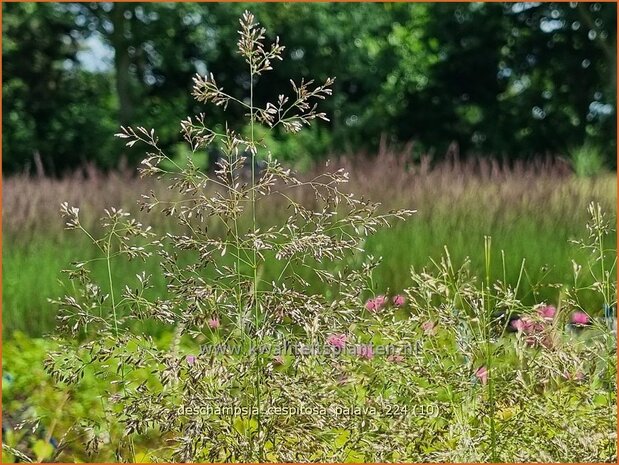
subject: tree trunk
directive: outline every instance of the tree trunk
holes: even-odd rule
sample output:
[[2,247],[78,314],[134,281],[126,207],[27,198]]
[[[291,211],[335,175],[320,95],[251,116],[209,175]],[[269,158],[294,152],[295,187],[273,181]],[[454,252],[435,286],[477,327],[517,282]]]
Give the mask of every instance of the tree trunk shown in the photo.
[[129,40],[127,36],[130,32],[130,20],[125,17],[125,12],[131,10],[131,5],[126,3],[114,3],[110,18],[113,25],[113,31],[111,35],[111,42],[115,52],[114,56],[115,78],[116,90],[119,101],[119,121],[121,125],[128,125],[131,121],[133,110],[130,88],[130,75],[129,70],[130,66],[129,45]]

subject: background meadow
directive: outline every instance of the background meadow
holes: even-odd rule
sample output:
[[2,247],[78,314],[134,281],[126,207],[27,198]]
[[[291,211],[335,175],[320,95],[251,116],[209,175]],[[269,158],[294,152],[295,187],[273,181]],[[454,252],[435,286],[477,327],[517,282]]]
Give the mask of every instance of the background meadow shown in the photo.
[[[510,166],[505,161],[481,160],[409,163],[410,153],[394,152],[385,148],[375,158],[347,157],[329,165],[346,167],[351,173],[350,189],[359,194],[380,202],[385,208],[410,208],[418,210],[409,221],[370,237],[364,247],[367,254],[383,257],[382,263],[375,276],[377,286],[386,291],[398,292],[410,284],[410,269],[428,266],[441,257],[446,246],[457,264],[470,257],[473,274],[483,275],[484,236],[491,236],[493,253],[492,274],[513,283],[518,280],[521,264],[525,260],[524,301],[530,304],[558,301],[559,291],[547,283],[569,283],[573,274],[572,260],[586,259],[587,255],[569,242],[586,234],[587,206],[590,201],[596,201],[612,214],[616,201],[616,177],[609,173],[600,173],[593,177],[575,177],[566,161],[542,160]],[[16,329],[38,337],[54,330],[56,313],[47,300],[57,297],[62,270],[78,257],[85,259],[95,256],[96,249],[84,239],[65,231],[57,199],[64,199],[84,212],[83,222],[88,227],[97,227],[100,213],[106,208],[116,206],[138,214],[144,223],[165,232],[178,231],[178,226],[168,219],[140,213],[137,201],[143,193],[154,188],[171,197],[164,185],[132,177],[129,172],[103,173],[95,169],[88,169],[60,179],[14,176],[5,181],[4,213],[7,220],[4,225],[5,249],[3,264],[5,273],[3,327],[7,337]],[[264,205],[259,218],[285,219],[289,212],[277,205]],[[118,269],[121,284],[131,279],[144,267],[139,261]],[[602,303],[592,295],[584,302],[593,309],[601,309]],[[155,276],[159,275],[157,261],[147,263],[147,270]],[[266,267],[267,276],[275,277],[279,272],[275,263]],[[617,236],[607,237],[607,246],[612,248]],[[160,280],[158,292],[165,292],[165,283]],[[102,265],[98,272],[102,278],[106,272]],[[325,168],[321,165],[314,168],[315,173]],[[501,258],[503,252],[505,257],[505,267]]]

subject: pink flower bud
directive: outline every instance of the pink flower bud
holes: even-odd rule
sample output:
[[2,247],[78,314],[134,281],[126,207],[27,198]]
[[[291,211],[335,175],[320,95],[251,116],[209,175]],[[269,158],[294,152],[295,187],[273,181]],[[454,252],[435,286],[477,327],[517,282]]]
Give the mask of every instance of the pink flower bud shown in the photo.
[[483,366],[476,370],[475,375],[481,382],[481,383],[485,385],[487,383],[488,379],[488,370]]
[[374,355],[373,350],[371,345],[361,345],[357,347],[357,354],[360,358],[368,360],[373,358]]
[[331,345],[331,346],[341,350],[343,349],[345,345],[347,340],[347,336],[344,334],[333,334],[329,336],[328,335],[327,341],[326,339],[327,344]]
[[431,321],[425,321],[421,326],[425,334],[431,336],[435,334],[436,332],[436,328],[433,322]]
[[405,360],[404,356],[403,356],[399,354],[392,354],[387,357],[387,361],[393,363],[400,363],[404,361]]
[[387,302],[387,298],[383,295],[379,295],[374,299],[377,308],[375,309],[380,310]]
[[553,306],[543,306],[538,309],[538,315],[544,319],[547,320],[553,320],[556,314],[556,308]]
[[579,311],[577,311],[572,314],[571,319],[572,324],[581,326],[582,325],[586,325],[590,323],[590,318],[585,312]]

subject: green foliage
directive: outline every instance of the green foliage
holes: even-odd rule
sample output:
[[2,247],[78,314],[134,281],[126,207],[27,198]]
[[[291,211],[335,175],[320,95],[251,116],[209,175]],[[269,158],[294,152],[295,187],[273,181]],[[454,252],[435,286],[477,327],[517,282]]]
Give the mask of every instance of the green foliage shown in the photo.
[[[222,130],[209,125],[203,113],[182,120],[180,129],[193,154],[215,147],[223,154],[213,175],[203,172],[188,155],[186,165],[168,172],[161,162],[175,163],[161,146],[154,130],[124,125],[118,135],[130,148],[139,143],[148,146],[140,174],[170,180],[175,196],[163,196],[154,189],[142,197],[141,207],[154,217],[172,217],[179,230],[158,232],[123,210],[106,207],[98,228],[88,228],[80,208],[63,201],[61,211],[67,229],[80,231],[91,243],[97,255],[70,264],[66,294],[52,303],[58,305],[61,337],[39,343],[34,355],[21,355],[28,341],[17,333],[13,352],[4,353],[3,368],[14,367],[19,376],[48,349],[36,390],[29,389],[35,408],[32,418],[43,422],[48,436],[58,429],[63,432],[58,449],[50,449],[48,438],[10,437],[3,449],[6,459],[29,457],[76,461],[86,456],[95,460],[186,462],[358,462],[603,461],[616,460],[616,319],[601,319],[583,305],[590,293],[608,309],[616,308],[616,250],[607,244],[616,232],[600,206],[591,201],[585,238],[576,243],[584,253],[573,261],[573,282],[549,285],[560,288],[557,308],[524,304],[526,270],[522,263],[515,284],[508,282],[506,255],[497,256],[491,238],[484,236],[481,278],[471,273],[469,260],[455,262],[448,248],[430,267],[410,270],[410,284],[399,296],[378,287],[375,273],[381,263],[366,250],[375,233],[415,213],[407,208],[382,213],[378,205],[343,189],[351,176],[343,169],[302,179],[274,159],[257,127],[297,134],[317,120],[329,119],[314,103],[331,95],[332,77],[319,84],[298,79],[274,101],[255,102],[254,91],[285,50],[277,38],[269,44],[251,12],[241,17],[238,46],[249,75],[249,100],[240,99],[216,82],[216,75],[194,77],[194,99],[223,108],[238,106],[248,119],[248,134],[221,123]],[[286,219],[267,217],[264,227],[257,218],[271,207],[283,205],[290,212]],[[15,385],[8,385],[5,401],[14,411],[23,400]],[[398,183],[397,160],[390,159],[385,182]],[[149,335],[148,322],[168,328],[158,340]],[[120,283],[129,264],[143,265],[142,271]],[[150,259],[159,262],[158,278],[147,272]],[[154,280],[164,279],[165,293],[154,291]],[[254,168],[257,159],[266,161],[259,174]],[[468,189],[459,194],[479,196],[479,190]],[[505,319],[517,314],[520,328]],[[55,400],[53,415],[46,403]]]
[[[504,250],[508,266],[505,281],[513,286],[517,282],[521,260],[526,259],[527,276],[522,285],[522,301],[529,306],[541,301],[557,303],[560,290],[544,285],[548,282],[570,283],[573,271],[571,259],[586,259],[586,254],[570,246],[568,241],[584,233],[581,215],[570,215],[567,222],[564,211],[572,210],[574,200],[568,196],[560,196],[561,201],[569,201],[564,210],[558,208],[556,214],[549,210],[509,215],[503,218],[489,213],[493,203],[480,203],[479,197],[493,197],[491,187],[478,188],[476,200],[450,202],[435,192],[435,202],[450,205],[429,211],[422,207],[416,218],[408,223],[378,233],[365,244],[365,252],[371,255],[383,257],[380,268],[375,271],[374,278],[377,289],[396,291],[410,286],[410,278],[406,272],[412,266],[418,269],[428,266],[442,255],[444,246],[448,245],[451,255],[457,263],[471,257],[470,271],[475,275],[483,275],[483,262],[477,252],[483,249],[483,235],[492,234],[496,254]],[[97,257],[97,249],[87,242],[73,238],[53,239],[38,233],[23,242],[16,237],[5,236],[3,292],[3,332],[5,338],[11,338],[13,331],[18,330],[37,337],[52,331],[55,326],[56,310],[48,304],[48,299],[56,297],[59,291],[60,270],[76,257],[89,259]],[[153,293],[161,296],[166,292],[165,281],[159,278],[159,266],[154,260],[146,263],[130,262],[117,271],[117,293],[122,291],[122,283],[131,281],[142,270],[153,276]],[[602,301],[595,295],[584,295],[583,306],[590,311],[601,308]],[[266,263],[264,280],[276,279],[280,271],[276,260]],[[98,281],[104,279],[106,270],[101,262],[92,271]],[[320,281],[307,272],[303,277],[314,287],[320,287]],[[493,275],[502,275],[501,263],[494,262]],[[579,186],[581,199],[591,194],[584,186]],[[276,220],[285,220],[285,212],[274,212]],[[54,227],[47,223],[39,229],[50,231]],[[337,266],[325,266],[326,271],[337,272]],[[614,177],[606,180],[610,190],[615,182]],[[162,329],[153,325],[151,334],[155,335]],[[617,240],[614,235],[607,240],[609,246]],[[150,223],[155,227],[169,228],[164,224]],[[377,184],[381,182],[378,178],[371,181]],[[28,309],[26,316],[22,309]]]
[[101,74],[94,74],[81,70],[77,64],[76,56],[80,45],[70,33],[75,27],[72,16],[53,4],[32,3],[24,4],[3,5],[3,64],[3,168],[9,172],[32,168],[36,159],[40,158],[44,172],[60,175],[65,169],[93,160],[104,166],[114,166],[119,162],[113,147],[119,147],[111,142],[108,135],[114,128],[114,104],[108,77]]
[[579,177],[587,177],[596,176],[602,173],[605,169],[605,161],[599,149],[591,144],[586,144],[577,148],[570,153],[570,160],[575,173]]
[[[578,244],[591,252],[591,259],[578,264],[584,272],[597,280],[592,287],[575,280],[552,322],[540,320],[538,306],[532,308],[519,302],[520,287],[507,285],[499,278],[491,277],[492,289],[472,275],[467,264],[457,265],[448,253],[432,266],[411,274],[412,284],[406,290],[407,302],[402,308],[386,305],[376,314],[367,313],[347,329],[347,344],[369,344],[416,348],[400,358],[377,356],[365,361],[354,355],[328,356],[286,356],[281,364],[267,357],[269,394],[287,409],[321,405],[336,409],[327,413],[275,415],[278,420],[271,428],[282,427],[281,434],[272,435],[265,445],[266,461],[315,459],[341,462],[434,461],[530,461],[541,457],[549,461],[613,461],[616,457],[615,427],[616,405],[616,337],[601,319],[583,331],[569,327],[570,312],[581,307],[578,296],[589,291],[600,293],[605,301],[614,306],[616,250],[600,246],[611,227],[600,210],[592,204],[588,236]],[[80,383],[57,386],[43,370],[43,359],[60,348],[56,341],[29,339],[18,333],[4,345],[3,373],[11,372],[14,381],[3,383],[3,411],[19,412],[28,425],[39,421],[49,436],[62,437],[58,449],[51,450],[47,441],[26,431],[5,433],[4,463],[14,461],[13,450],[32,458],[43,457],[64,461],[83,460],[110,461],[133,450],[135,461],[171,460],[166,444],[175,434],[163,436],[156,427],[141,435],[133,435],[133,447],[123,440],[123,418],[119,405],[110,405],[108,413],[101,402],[117,375],[117,363],[86,365]],[[185,360],[179,372],[179,382],[188,383],[195,377],[217,384],[206,367],[224,363],[229,370],[236,370],[244,357],[230,355],[198,356],[192,366]],[[507,336],[489,318],[494,307],[516,312],[544,326],[532,339],[523,333]],[[259,422],[254,416],[207,414],[207,424],[230,424],[225,437],[243,444],[259,432]],[[226,339],[226,328],[204,333],[203,339],[181,338],[175,350],[182,354],[198,354],[200,347],[213,347]],[[235,383],[217,391],[216,400],[187,406],[225,407],[223,395],[229,388],[234,397],[227,399],[231,406],[248,397],[248,391]],[[230,455],[220,440],[197,451],[202,460],[221,461],[237,460],[241,456]],[[132,370],[130,386],[158,385],[150,363],[147,369]],[[122,346],[127,360],[141,360],[145,341]],[[166,355],[179,334],[165,334],[152,346]],[[111,342],[98,341],[92,346],[99,355],[111,350]],[[474,374],[480,365],[488,368],[489,377],[483,381]],[[201,425],[201,416],[187,415]]]
[[[265,146],[269,147],[273,157],[292,167],[301,171],[306,171],[314,165],[316,161],[327,157],[332,143],[332,135],[318,127],[312,127],[298,134],[293,134],[284,133],[276,134],[261,127],[255,128],[255,135],[256,139],[261,141]],[[246,129],[245,134],[249,133]]]
[[[3,463],[14,463],[16,458],[23,462],[23,458],[39,461],[65,461],[68,456],[70,461],[83,461],[112,462],[116,460],[114,445],[122,441],[122,427],[117,423],[118,409],[102,404],[101,399],[110,388],[108,378],[113,375],[115,367],[107,367],[108,373],[98,373],[86,367],[82,374],[79,388],[56,384],[46,371],[44,362],[49,355],[58,349],[59,345],[55,339],[35,339],[26,337],[23,333],[17,331],[3,349],[3,375],[9,375],[12,383],[3,382],[3,425],[7,427],[3,444],[12,449],[3,449]],[[152,444],[153,437],[147,436],[144,443],[137,443],[138,453],[144,454]],[[146,372],[135,373],[135,382],[147,382],[150,378]],[[131,353],[133,349],[127,345],[126,350]],[[165,343],[166,338],[162,338],[161,343]]]
[[[318,149],[327,143],[329,151],[352,152],[377,148],[383,134],[392,143],[404,144],[412,140],[439,159],[454,142],[462,154],[487,154],[511,159],[549,154],[564,155],[587,142],[597,148],[608,167],[615,168],[616,129],[615,75],[616,5],[610,3],[470,4],[362,4],[353,9],[338,3],[280,3],[255,5],[266,26],[289,38],[285,62],[270,75],[271,86],[257,86],[254,98],[261,105],[278,97],[271,91],[307,74],[323,81],[331,74],[338,75],[333,98],[323,107],[331,116],[331,123],[312,138],[313,148],[307,155],[314,159],[325,154]],[[243,4],[139,3],[93,3],[85,4],[3,4],[4,165],[6,172],[19,171],[32,163],[34,152],[40,152],[45,168],[58,172],[89,160],[105,167],[116,166],[123,155],[133,164],[133,154],[108,140],[112,126],[138,120],[142,126],[159,127],[162,148],[169,149],[180,141],[173,121],[200,111],[187,95],[186,84],[194,72],[217,74],[219,82],[241,100],[248,98],[249,74],[236,60],[234,19],[246,8]],[[113,62],[96,72],[87,71],[76,55],[87,39],[114,53]],[[240,133],[243,126],[243,110],[230,108],[227,121]],[[212,127],[222,120],[222,110],[216,107],[205,118]],[[294,152],[281,132],[276,131],[273,136],[283,144],[283,152]]]

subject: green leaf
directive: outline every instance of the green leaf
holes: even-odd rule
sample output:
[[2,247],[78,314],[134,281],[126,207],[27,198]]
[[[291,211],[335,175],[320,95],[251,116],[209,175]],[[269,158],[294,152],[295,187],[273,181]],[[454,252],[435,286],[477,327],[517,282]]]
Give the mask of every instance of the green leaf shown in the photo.
[[343,446],[344,446],[349,439],[350,435],[350,431],[348,430],[336,430],[340,432],[339,433],[334,442],[337,449]]
[[345,463],[361,463],[365,462],[365,458],[363,453],[355,451],[349,451],[346,456],[344,462]]
[[32,447],[32,451],[35,453],[37,461],[38,462],[51,458],[54,452],[54,447],[48,442],[39,438]]

